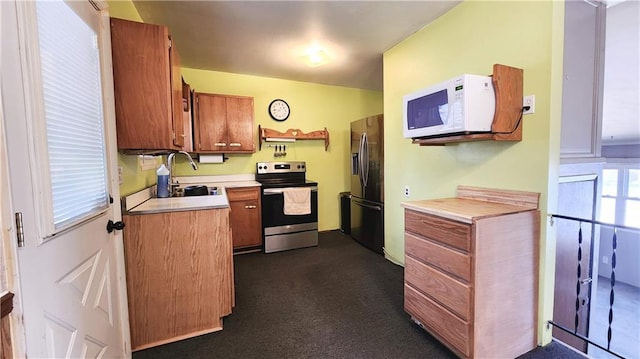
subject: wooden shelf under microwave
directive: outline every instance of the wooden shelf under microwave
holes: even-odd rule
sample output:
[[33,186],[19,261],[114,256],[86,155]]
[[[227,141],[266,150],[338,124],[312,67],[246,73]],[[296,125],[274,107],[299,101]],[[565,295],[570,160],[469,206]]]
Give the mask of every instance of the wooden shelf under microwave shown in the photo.
[[417,138],[412,140],[412,143],[422,146],[443,146],[443,145],[463,142],[493,140],[496,141],[522,141],[522,119],[523,79],[523,71],[524,70],[499,64],[494,64],[493,68],[492,81],[494,88],[496,100],[496,107],[491,129],[489,133],[468,134],[464,135],[444,136]]
[[299,140],[324,140],[325,148],[327,152],[330,141],[329,138],[329,133],[327,129],[314,131],[307,133],[305,133],[298,129],[289,129],[285,132],[281,132],[273,129],[263,128],[259,124],[258,128],[259,136],[259,149],[261,149],[262,143],[266,141],[278,141],[289,142]]

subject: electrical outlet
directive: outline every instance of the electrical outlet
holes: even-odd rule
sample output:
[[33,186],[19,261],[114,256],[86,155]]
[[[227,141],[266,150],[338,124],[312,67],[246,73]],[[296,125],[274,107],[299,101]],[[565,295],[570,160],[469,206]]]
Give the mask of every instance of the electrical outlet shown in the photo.
[[405,186],[404,191],[404,193],[405,197],[409,197],[410,195],[410,190],[409,186]]
[[118,176],[119,184],[123,184],[123,168],[122,166],[118,166]]
[[602,259],[602,263],[604,264],[608,264],[609,260],[609,259],[607,256],[603,256]]
[[528,95],[523,98],[523,107],[529,106],[528,107],[530,108],[527,110],[523,110],[523,115],[526,114],[533,114],[535,111],[535,95]]

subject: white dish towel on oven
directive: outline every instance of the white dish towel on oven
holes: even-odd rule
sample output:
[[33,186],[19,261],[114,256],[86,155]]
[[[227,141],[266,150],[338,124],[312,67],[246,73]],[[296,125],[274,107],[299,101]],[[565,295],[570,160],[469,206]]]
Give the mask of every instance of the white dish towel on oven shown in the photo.
[[284,206],[283,210],[285,215],[305,215],[311,213],[311,187],[293,187],[289,188],[283,188]]

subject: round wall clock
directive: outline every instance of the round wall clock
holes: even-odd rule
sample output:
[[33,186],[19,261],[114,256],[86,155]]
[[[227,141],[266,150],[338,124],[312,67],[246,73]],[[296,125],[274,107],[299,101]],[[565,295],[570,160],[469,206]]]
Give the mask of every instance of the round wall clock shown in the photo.
[[288,118],[290,114],[290,110],[289,106],[285,100],[279,99],[274,99],[270,104],[268,109],[270,115],[274,120],[279,121],[284,121]]

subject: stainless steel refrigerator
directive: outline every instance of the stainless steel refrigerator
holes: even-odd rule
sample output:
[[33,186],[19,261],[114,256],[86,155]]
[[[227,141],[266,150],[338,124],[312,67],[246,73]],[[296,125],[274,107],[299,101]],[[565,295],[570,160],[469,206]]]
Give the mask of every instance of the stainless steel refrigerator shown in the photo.
[[351,122],[351,202],[350,210],[351,224],[351,237],[373,251],[382,254],[384,243],[384,172],[383,115],[378,115]]

